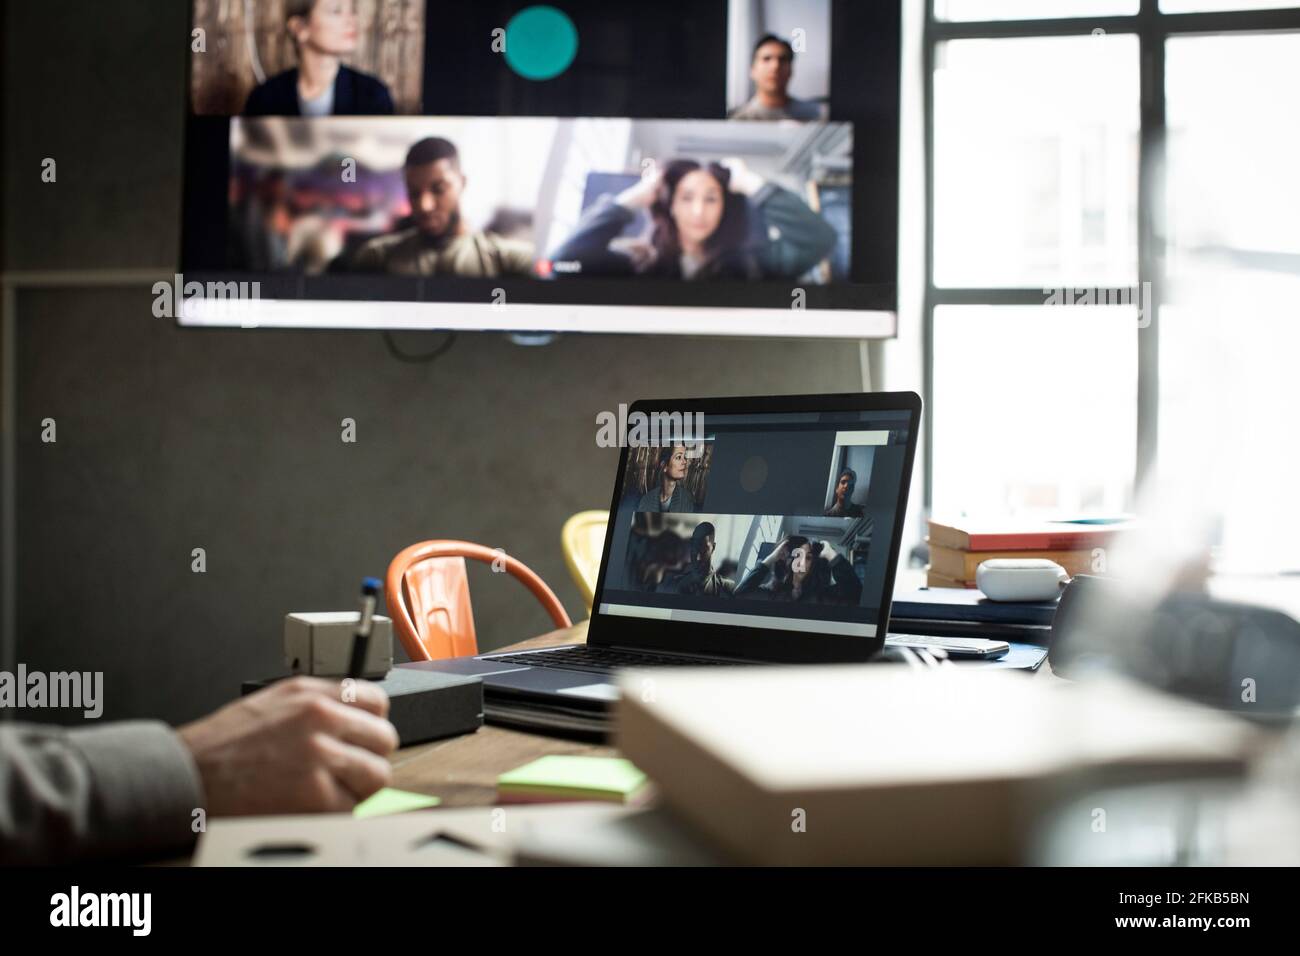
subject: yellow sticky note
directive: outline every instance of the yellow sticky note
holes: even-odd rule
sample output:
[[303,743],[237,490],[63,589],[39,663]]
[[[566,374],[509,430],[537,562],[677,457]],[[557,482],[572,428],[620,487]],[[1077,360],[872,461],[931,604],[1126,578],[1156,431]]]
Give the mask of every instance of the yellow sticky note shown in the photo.
[[400,813],[438,806],[441,802],[439,797],[384,787],[354,807],[353,813],[356,818],[363,818]]

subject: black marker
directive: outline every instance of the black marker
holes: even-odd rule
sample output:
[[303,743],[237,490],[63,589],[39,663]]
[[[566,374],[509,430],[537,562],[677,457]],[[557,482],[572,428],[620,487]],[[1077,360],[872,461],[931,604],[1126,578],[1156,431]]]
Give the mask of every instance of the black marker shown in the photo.
[[381,582],[375,578],[366,578],[362,581],[360,618],[353,642],[348,677],[355,680],[362,676],[367,656],[377,598],[381,588]]

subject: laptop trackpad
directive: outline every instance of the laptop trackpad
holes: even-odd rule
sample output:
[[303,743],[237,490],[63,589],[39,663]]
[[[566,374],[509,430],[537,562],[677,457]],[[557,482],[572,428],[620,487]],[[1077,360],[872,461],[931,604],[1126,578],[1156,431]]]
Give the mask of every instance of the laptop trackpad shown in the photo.
[[399,667],[475,676],[482,676],[532,670],[528,665],[501,661],[491,661],[470,657],[464,657],[430,661],[403,663]]
[[485,679],[485,686],[489,692],[494,688],[528,691],[533,693],[554,694],[600,702],[612,702],[619,699],[616,685],[602,679],[603,675],[538,667],[515,672],[492,675]]
[[596,683],[575,687],[559,689],[558,693],[562,695],[613,702],[618,700],[620,695],[616,685],[609,683]]

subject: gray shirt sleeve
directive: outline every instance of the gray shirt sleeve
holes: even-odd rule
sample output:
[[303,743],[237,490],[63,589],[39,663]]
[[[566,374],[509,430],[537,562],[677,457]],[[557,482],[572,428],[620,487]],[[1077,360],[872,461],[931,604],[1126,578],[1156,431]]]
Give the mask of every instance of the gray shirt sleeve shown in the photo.
[[203,806],[202,784],[190,753],[176,733],[162,722],[130,721],[72,730],[56,726],[16,723],[0,724],[0,864],[47,864],[127,855],[138,857],[184,851],[194,840],[193,811]]

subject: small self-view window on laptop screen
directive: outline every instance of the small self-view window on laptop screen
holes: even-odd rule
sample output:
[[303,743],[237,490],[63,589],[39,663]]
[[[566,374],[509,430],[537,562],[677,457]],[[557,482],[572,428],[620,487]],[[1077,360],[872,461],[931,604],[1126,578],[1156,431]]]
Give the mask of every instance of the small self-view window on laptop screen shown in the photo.
[[863,660],[883,643],[910,475],[919,407],[899,396],[853,396],[869,408],[725,413],[684,412],[660,421],[668,435],[636,435],[636,424],[653,433],[655,410],[630,425],[617,487],[589,643],[631,644],[767,660]]

